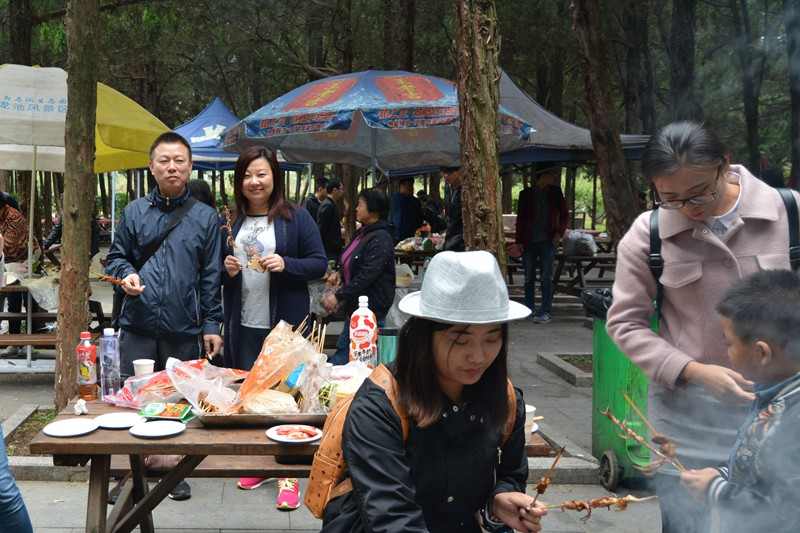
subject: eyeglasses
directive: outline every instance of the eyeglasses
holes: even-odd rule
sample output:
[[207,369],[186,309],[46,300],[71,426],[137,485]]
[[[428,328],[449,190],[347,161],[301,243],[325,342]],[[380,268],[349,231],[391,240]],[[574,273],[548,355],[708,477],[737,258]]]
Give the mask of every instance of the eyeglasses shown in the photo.
[[718,186],[718,181],[721,175],[722,167],[718,167],[714,182],[715,186],[714,190],[709,192],[705,192],[682,199],[674,199],[662,201],[654,201],[655,205],[662,209],[675,210],[683,208],[687,202],[696,205],[703,205],[713,202],[716,198]]

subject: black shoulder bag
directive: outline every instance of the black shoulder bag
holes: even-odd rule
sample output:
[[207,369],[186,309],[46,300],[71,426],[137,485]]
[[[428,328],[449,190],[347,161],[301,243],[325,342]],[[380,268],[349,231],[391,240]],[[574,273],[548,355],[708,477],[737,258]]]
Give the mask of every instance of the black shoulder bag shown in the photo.
[[[138,261],[128,258],[130,263],[138,272],[150,258],[156,252],[170,232],[175,228],[188,213],[194,204],[198,201],[196,197],[190,196],[186,201],[175,213],[167,226],[158,237],[147,247]],[[119,324],[119,319],[123,302],[127,294],[115,285],[114,288],[111,327],[118,330]]]

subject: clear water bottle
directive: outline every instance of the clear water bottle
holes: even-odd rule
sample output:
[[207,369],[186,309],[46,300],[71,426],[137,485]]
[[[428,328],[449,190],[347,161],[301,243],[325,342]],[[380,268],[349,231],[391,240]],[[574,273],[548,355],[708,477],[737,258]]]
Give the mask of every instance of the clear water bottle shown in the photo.
[[120,357],[118,339],[113,328],[104,328],[103,335],[100,339],[101,377],[101,400],[107,395],[118,393],[121,385],[120,364]]

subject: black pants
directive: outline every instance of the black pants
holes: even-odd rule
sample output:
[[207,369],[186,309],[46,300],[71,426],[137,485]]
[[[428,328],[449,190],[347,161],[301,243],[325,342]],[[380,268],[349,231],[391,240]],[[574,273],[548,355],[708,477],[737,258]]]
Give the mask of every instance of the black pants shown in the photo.
[[[20,313],[22,310],[23,300],[27,303],[27,295],[20,292],[12,292],[7,295],[8,303],[8,308],[9,312]],[[17,319],[9,319],[8,321],[10,334],[17,334],[21,333],[21,320]],[[31,296],[31,312],[35,312],[39,311],[39,307],[36,301]],[[31,331],[35,334],[42,325],[37,321],[33,321]]]
[[125,329],[120,329],[119,336],[120,359],[121,363],[120,370],[123,380],[134,375],[133,360],[138,359],[151,359],[155,361],[154,371],[164,370],[168,358],[173,357],[185,361],[198,359],[204,356],[204,343],[201,335],[193,336],[165,335],[159,338],[153,338],[138,334]]

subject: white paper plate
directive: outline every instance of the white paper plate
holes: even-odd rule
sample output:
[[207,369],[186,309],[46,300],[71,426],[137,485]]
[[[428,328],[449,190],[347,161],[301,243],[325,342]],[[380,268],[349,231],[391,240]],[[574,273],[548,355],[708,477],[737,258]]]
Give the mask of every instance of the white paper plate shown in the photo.
[[532,428],[531,433],[534,433],[538,431],[539,429],[539,428],[538,424],[534,422]]
[[97,422],[94,418],[81,417],[77,418],[73,418],[57,421],[47,425],[43,428],[43,432],[47,435],[53,437],[70,437],[84,435],[93,432],[99,427]]
[[155,438],[171,436],[181,433],[185,430],[185,426],[182,422],[163,420],[159,420],[138,424],[133,426],[128,430],[135,436],[145,438]]
[[[323,433],[322,430],[313,426],[294,424],[289,424],[271,427],[266,432],[266,436],[274,441],[284,443],[306,443],[313,442],[321,438]],[[286,433],[291,431],[294,428],[298,428],[308,432],[312,432],[314,436],[306,438],[290,438]]]
[[127,429],[137,424],[144,422],[146,420],[135,412],[116,412],[114,413],[107,413],[96,417],[95,419],[101,428],[110,429]]

